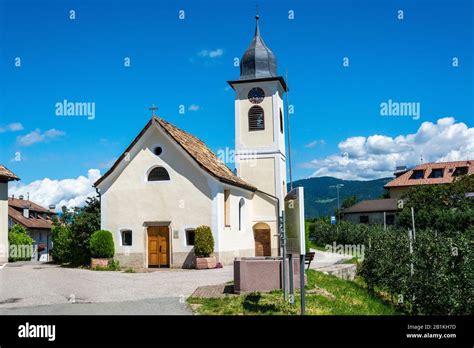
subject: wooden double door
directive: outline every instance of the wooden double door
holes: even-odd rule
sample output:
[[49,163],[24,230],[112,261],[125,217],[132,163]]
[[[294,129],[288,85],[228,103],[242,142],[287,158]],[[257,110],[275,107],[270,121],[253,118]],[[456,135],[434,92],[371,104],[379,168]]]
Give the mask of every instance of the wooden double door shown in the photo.
[[152,227],[148,227],[148,267],[170,267],[170,254],[169,241],[169,228],[166,226],[154,226]]
[[271,245],[270,230],[268,229],[255,229],[254,231],[255,245],[255,256],[271,256]]

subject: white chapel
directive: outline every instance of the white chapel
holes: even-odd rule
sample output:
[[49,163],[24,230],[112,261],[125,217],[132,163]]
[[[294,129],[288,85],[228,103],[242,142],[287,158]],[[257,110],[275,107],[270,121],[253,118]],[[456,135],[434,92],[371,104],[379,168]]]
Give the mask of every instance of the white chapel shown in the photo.
[[286,194],[286,174],[285,133],[283,96],[287,89],[286,81],[277,74],[276,57],[261,38],[257,15],[255,34],[240,62],[240,78],[228,82],[235,92],[235,174],[199,139],[158,116],[153,116],[110,169],[94,185],[101,194],[101,229],[112,231],[116,249],[116,257],[122,266],[142,268],[155,267],[192,267],[194,260],[193,247],[195,227],[206,225],[211,228],[215,243],[214,254],[222,264],[231,264],[235,257],[254,256],[275,256],[279,255],[278,218],[278,201],[283,211],[283,200]]

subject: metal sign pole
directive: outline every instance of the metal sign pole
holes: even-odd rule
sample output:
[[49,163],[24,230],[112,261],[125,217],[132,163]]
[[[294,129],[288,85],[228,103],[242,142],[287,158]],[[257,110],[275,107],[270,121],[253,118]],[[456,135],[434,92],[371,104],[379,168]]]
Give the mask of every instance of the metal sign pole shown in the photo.
[[284,298],[285,303],[287,300],[287,295],[286,278],[287,280],[286,271],[286,242],[285,229],[284,216],[283,212],[282,212],[280,220],[281,239],[282,255],[282,286]]
[[305,315],[305,255],[300,255],[300,284],[301,304],[301,315]]
[[288,257],[289,269],[289,282],[290,300],[290,304],[294,305],[294,278],[293,255],[290,253]]

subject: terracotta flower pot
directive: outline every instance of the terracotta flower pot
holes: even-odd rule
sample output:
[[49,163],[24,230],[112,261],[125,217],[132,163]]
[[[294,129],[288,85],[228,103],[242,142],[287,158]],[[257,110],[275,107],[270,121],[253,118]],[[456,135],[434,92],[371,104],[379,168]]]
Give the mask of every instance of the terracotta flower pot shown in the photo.
[[216,268],[216,258],[215,256],[211,256],[211,257],[202,258],[198,257],[196,259],[196,269],[209,269]]
[[95,268],[99,266],[100,267],[107,267],[109,264],[109,259],[105,258],[91,258],[91,268]]

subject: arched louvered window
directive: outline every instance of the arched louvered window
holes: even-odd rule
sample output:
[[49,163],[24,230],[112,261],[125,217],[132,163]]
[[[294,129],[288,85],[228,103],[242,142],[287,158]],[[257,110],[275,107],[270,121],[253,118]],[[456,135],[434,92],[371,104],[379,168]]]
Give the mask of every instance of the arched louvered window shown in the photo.
[[279,115],[280,127],[280,131],[283,135],[284,128],[283,127],[283,116],[281,108],[279,111],[280,111]]
[[264,110],[259,106],[254,106],[249,110],[248,114],[249,126],[249,131],[254,131],[263,130],[265,129],[264,122]]
[[157,167],[153,169],[152,169],[148,176],[148,181],[166,181],[170,180],[169,174],[165,168],[161,167]]

